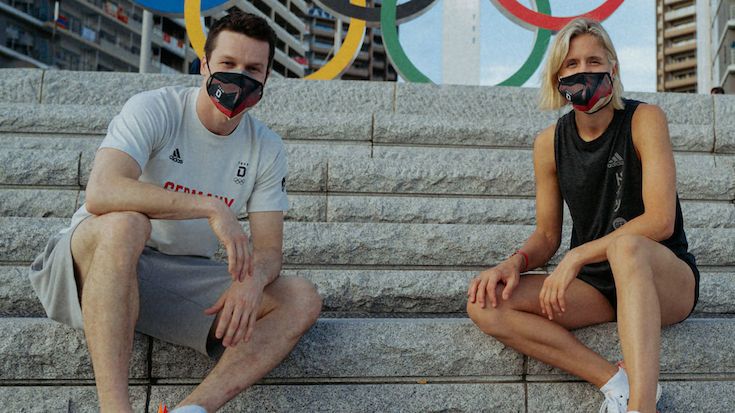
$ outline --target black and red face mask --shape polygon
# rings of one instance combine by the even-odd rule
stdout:
[[[263,94],[263,84],[245,72],[218,72],[212,73],[210,68],[210,76],[207,83],[207,92],[215,106],[228,118],[232,118],[258,103]]]
[[[586,72],[575,74],[559,79],[558,89],[564,98],[572,104],[574,108],[589,114],[595,113],[605,107],[612,100],[613,84],[611,76],[608,72]]]

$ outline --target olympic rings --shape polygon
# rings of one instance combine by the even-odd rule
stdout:
[[[536,27],[555,31],[559,30],[572,20],[579,17],[585,17],[600,21],[607,19],[625,0],[607,0],[601,5],[593,10],[581,15],[566,17],[557,17],[540,13],[529,9],[522,5],[516,0],[490,0],[501,13],[523,27],[530,28]]]
[[[343,18],[348,19],[354,18],[366,21],[369,24],[380,23],[382,6],[379,9],[374,7],[368,8],[364,6],[359,6],[340,0],[313,0],[321,7]],[[419,16],[429,9],[436,0],[409,0],[408,2],[398,5],[397,8],[395,20],[400,24]]]
[[[359,20],[354,18],[350,20],[348,31],[345,40],[333,58],[318,70],[305,77],[305,79],[318,80],[330,80],[339,76],[349,67],[356,57],[360,50],[364,39],[366,24],[364,20]],[[350,0],[350,3],[365,7],[366,1],[367,0]]]
[[[367,8],[365,0],[314,0],[318,5],[330,12],[350,21],[346,38],[339,50],[322,68],[306,77],[308,79],[332,79],[340,76],[354,60],[362,46],[367,25],[380,25],[387,54],[396,69],[405,80],[415,82],[430,82],[429,78],[416,68],[407,56],[398,39],[397,26],[424,13],[436,4],[436,0],[413,0],[397,5],[397,0],[384,0],[380,9],[373,7]],[[551,15],[549,0],[534,0],[535,10],[525,7],[516,0],[489,0],[499,11],[513,22],[536,33],[532,50],[525,62],[515,73],[499,84],[506,86],[521,86],[531,77],[540,64],[547,48],[553,31],[558,31],[570,21],[578,17],[585,17],[601,21],[606,20],[625,0],[606,0],[603,4],[592,10],[580,15],[567,17],[557,17]],[[210,11],[224,5],[228,0],[184,0],[183,4],[178,0],[133,0],[145,8],[159,14],[180,15],[182,5],[186,30],[193,48],[200,58],[204,56],[204,46],[206,39],[201,21],[201,6]]]

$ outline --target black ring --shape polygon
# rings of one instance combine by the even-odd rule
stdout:
[[[316,3],[327,11],[335,14],[342,18],[354,18],[371,23],[380,23],[381,17],[381,13],[379,8],[358,6],[351,4],[349,0],[314,0]],[[428,9],[437,0],[409,0],[408,2],[398,5],[396,12],[396,22],[399,24],[406,20],[417,17]]]

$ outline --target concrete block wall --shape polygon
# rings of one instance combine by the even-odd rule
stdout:
[[[274,79],[269,80],[262,103],[252,113],[284,137],[290,159],[289,189],[291,204],[286,223],[283,276],[299,275],[313,280],[324,298],[324,314],[282,365],[247,392],[232,401],[222,411],[480,411],[505,412],[594,411],[602,399],[591,386],[515,352],[478,331],[464,313],[466,284],[478,271],[506,258],[533,230],[534,210],[531,146],[535,135],[560,115],[536,110],[536,89]],[[48,320],[27,281],[27,266],[52,234],[65,226],[82,201],[95,151],[110,121],[130,95],[166,85],[199,85],[200,77],[1,69],[0,80],[0,411],[96,411],[96,397],[92,372],[83,334]],[[661,105],[668,117],[677,166],[677,180],[689,241],[703,272],[700,301],[691,319],[663,331],[661,364],[664,396],[658,407],[667,412],[735,411],[735,166],[735,96],[630,93],[625,96]],[[176,404],[207,372],[212,362],[190,351],[137,334],[130,371],[131,399],[137,411],[153,411],[160,401]],[[621,357],[614,323],[577,330],[575,335],[613,361]],[[546,271],[553,267],[568,246],[568,215],[563,246]]]

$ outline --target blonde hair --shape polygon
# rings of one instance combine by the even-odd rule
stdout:
[[[578,18],[571,21],[557,33],[547,58],[542,74],[539,105],[541,109],[556,110],[569,103],[558,91],[558,74],[567,55],[571,41],[574,37],[584,34],[589,34],[595,36],[606,51],[609,62],[614,67],[612,103],[615,109],[624,109],[624,104],[622,99],[623,87],[621,81],[617,55],[611,40],[608,34],[598,21],[585,18]]]

